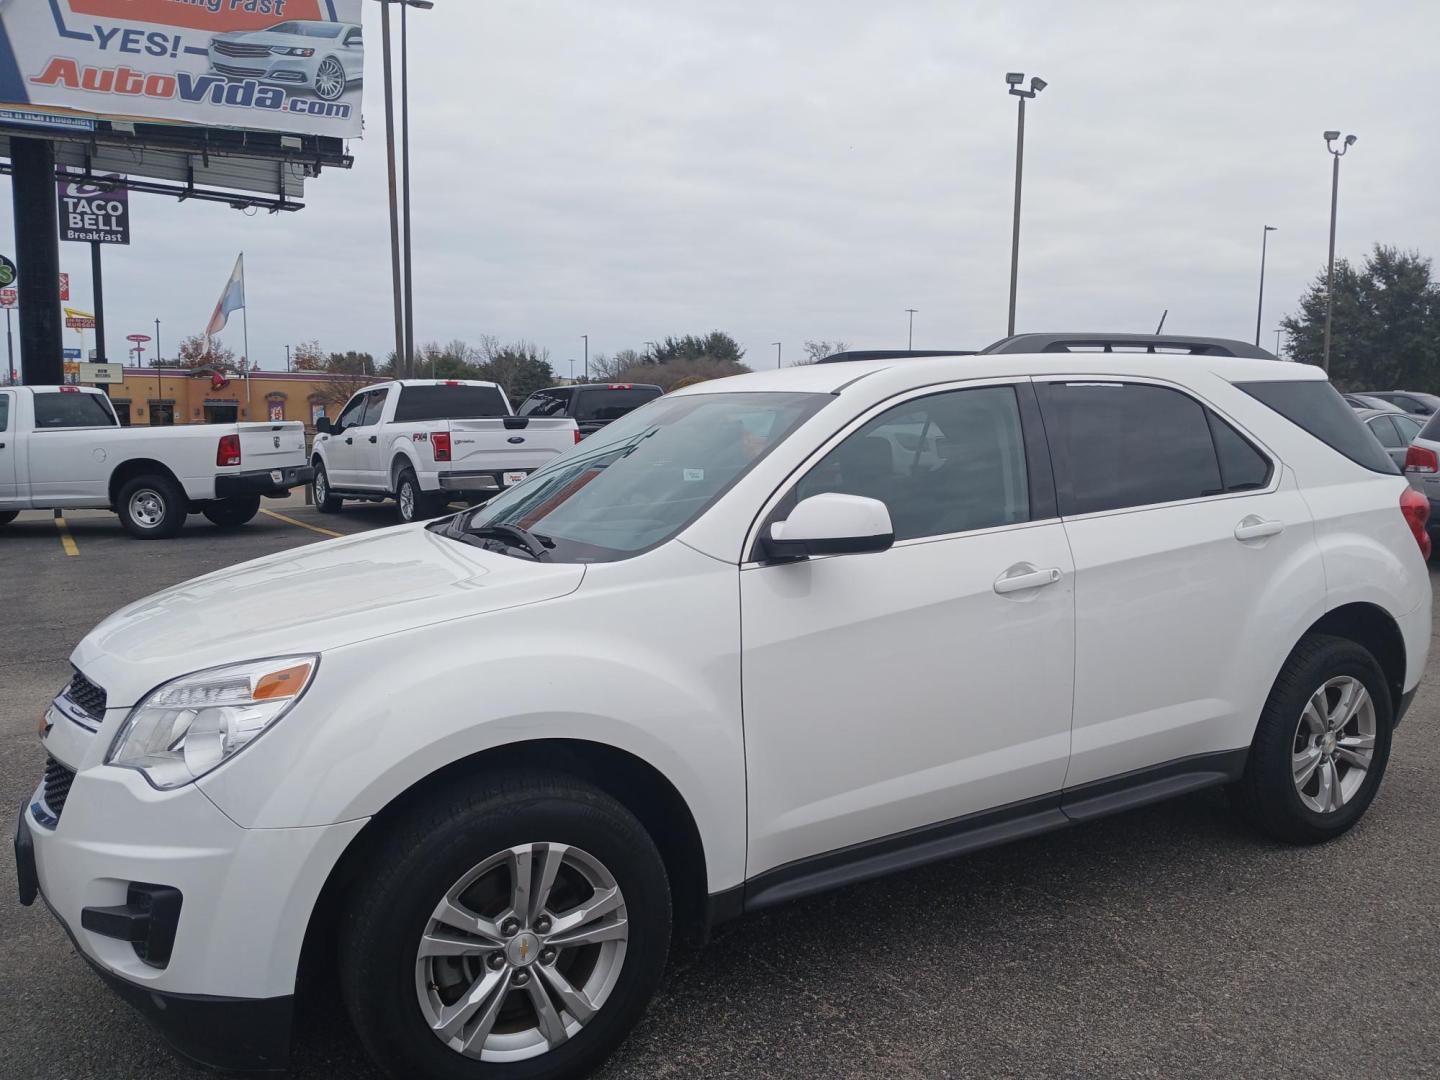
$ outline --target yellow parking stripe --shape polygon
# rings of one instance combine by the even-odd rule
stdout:
[[[345,536],[346,534],[326,529],[306,523],[291,517],[266,509],[262,509],[261,513],[278,520],[328,537],[337,538]]]
[[[69,531],[67,523],[59,511],[56,511],[54,519],[65,554],[71,558],[79,555],[78,547]]]

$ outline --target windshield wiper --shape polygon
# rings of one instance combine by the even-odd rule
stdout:
[[[550,547],[554,547],[554,542],[517,525],[506,523],[492,523],[484,525],[468,527],[461,531],[460,538],[474,537],[483,540],[488,539],[501,541],[525,551],[539,562],[551,561]]]

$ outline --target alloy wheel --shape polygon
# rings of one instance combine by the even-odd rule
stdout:
[[[328,484],[324,470],[321,469],[316,472],[313,482],[314,497],[317,504],[323,504],[326,500],[328,496]]]
[[[333,58],[327,58],[320,66],[315,77],[315,91],[318,96],[327,101],[335,100],[343,95],[346,83],[345,73],[340,63]]]
[[[400,486],[398,497],[401,519],[405,522],[413,522],[415,518],[416,500],[414,486],[408,481],[404,481]]]
[[[1362,682],[1352,676],[1340,676],[1329,680],[1312,694],[1297,724],[1292,747],[1292,777],[1303,806],[1317,814],[1339,813],[1354,798],[1368,775],[1375,750],[1376,712],[1373,700]]]
[[[520,845],[495,854],[470,870],[448,890],[430,915],[416,952],[416,993],[426,1025],[445,1045],[464,1056],[493,1062],[516,1061],[539,1056],[567,1042],[598,1014],[615,989],[624,964],[629,938],[626,903],[614,876],[597,858],[576,847],[551,842]]]

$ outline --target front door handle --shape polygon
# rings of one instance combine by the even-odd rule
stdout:
[[[1284,529],[1284,523],[1276,520],[1264,520],[1254,515],[1250,515],[1243,519],[1235,528],[1234,533],[1235,538],[1240,541],[1248,541],[1267,538],[1282,533]]]
[[[371,435],[368,440],[371,444],[375,444],[378,440],[377,436]]]
[[[1004,595],[1032,589],[1036,589],[1057,583],[1061,580],[1062,572],[1057,568],[1038,570],[1029,564],[1022,564],[1009,569],[994,582],[993,588],[997,594]]]

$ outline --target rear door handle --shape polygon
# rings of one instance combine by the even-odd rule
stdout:
[[[347,445],[353,445],[353,437],[346,437],[345,441]]]
[[[1274,520],[1265,520],[1251,514],[1243,519],[1236,527],[1234,531],[1235,538],[1240,541],[1247,541],[1267,538],[1282,533],[1285,527],[1283,522]]]
[[[993,587],[996,594],[1005,595],[1032,589],[1036,589],[1057,583],[1061,580],[1062,572],[1057,568],[1037,570],[1026,563],[1009,569],[996,580]]]

